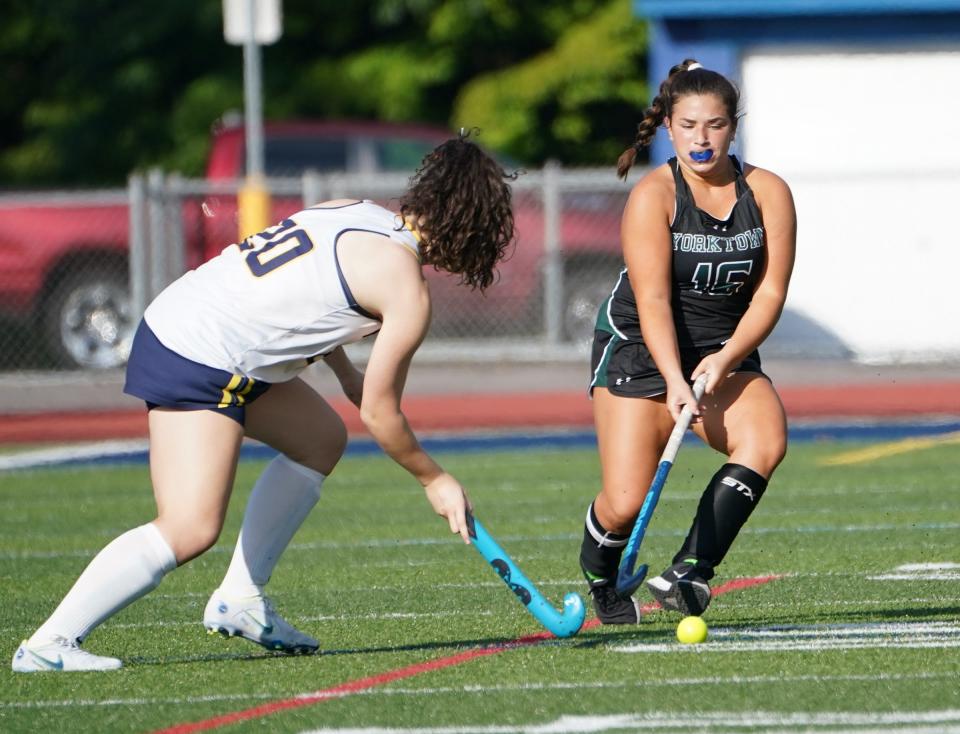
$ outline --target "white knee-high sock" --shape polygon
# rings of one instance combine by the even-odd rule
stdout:
[[[229,567],[219,589],[227,595],[241,597],[257,595],[268,581],[279,558],[320,497],[320,492],[325,476],[280,454],[269,464],[256,482],[246,507],[240,535]]]
[[[91,561],[53,613],[31,637],[31,641],[43,641],[59,635],[69,640],[80,642],[99,624],[158,586],[163,577],[177,566],[173,551],[156,526],[149,523],[128,531],[115,539],[101,550]]]

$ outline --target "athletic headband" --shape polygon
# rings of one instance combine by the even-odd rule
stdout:
[[[703,65],[698,62],[695,62],[691,64],[686,68],[686,71],[692,71],[696,69],[700,69],[704,68]]]

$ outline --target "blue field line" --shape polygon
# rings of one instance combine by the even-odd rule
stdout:
[[[421,444],[430,453],[453,452],[462,453],[531,450],[555,450],[592,448],[596,446],[595,433],[589,429],[540,429],[422,435]],[[809,422],[795,421],[789,428],[790,442],[860,442],[873,443],[942,435],[960,431],[960,418],[899,421],[847,420]],[[130,442],[107,442],[100,447],[92,446],[44,450],[0,456],[0,471],[53,467],[71,467],[146,463],[148,455],[145,441]],[[346,456],[382,455],[382,451],[372,439],[352,436],[346,450]],[[261,444],[250,443],[241,447],[241,461],[267,460],[277,455],[274,450]]]
[[[479,432],[421,436],[420,443],[429,452],[455,452],[459,453],[546,449],[567,449],[592,448],[597,445],[594,430],[541,430],[526,431]],[[933,436],[960,431],[960,420],[939,421],[872,423],[865,422],[798,424],[789,428],[790,441],[798,442],[821,441],[850,441],[879,442],[910,438]],[[347,448],[346,455],[361,456],[382,453],[377,444],[369,438],[352,438]],[[241,455],[243,459],[267,459],[277,453],[264,445],[250,445],[243,448]]]

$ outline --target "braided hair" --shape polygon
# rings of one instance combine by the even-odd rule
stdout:
[[[672,67],[667,77],[660,85],[659,92],[645,111],[643,118],[638,125],[635,142],[620,155],[617,165],[617,175],[625,179],[639,152],[651,143],[658,127],[662,125],[666,118],[671,117],[674,104],[682,98],[689,95],[714,95],[721,100],[734,127],[737,123],[740,98],[739,90],[723,75],[705,68],[694,59],[689,58]]]

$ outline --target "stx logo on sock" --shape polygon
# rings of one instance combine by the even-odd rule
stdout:
[[[747,485],[732,477],[722,477],[721,482],[725,485],[731,487],[742,494],[752,502],[755,501],[755,495],[752,489]]]

